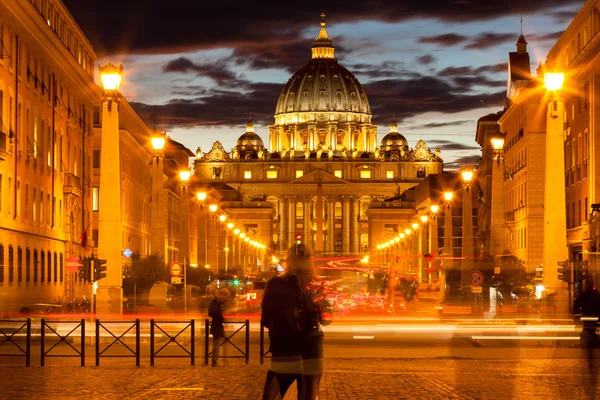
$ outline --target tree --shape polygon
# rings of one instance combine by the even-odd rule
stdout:
[[[130,265],[124,267],[123,273],[125,278],[124,281],[124,285],[129,282],[129,285],[136,285],[138,289],[143,291],[148,290],[156,283],[161,282],[169,282],[170,274],[168,267],[161,256],[154,254],[146,258],[141,258],[132,256]]]
[[[492,286],[503,292],[523,292],[530,293],[533,289],[534,274],[527,273],[523,260],[519,259],[513,255],[506,255],[501,258],[500,266],[500,274],[495,275],[492,281]]]
[[[212,279],[213,275],[211,271],[207,269],[203,268],[193,267],[187,267],[187,277],[186,284],[203,287],[208,286],[208,285]]]

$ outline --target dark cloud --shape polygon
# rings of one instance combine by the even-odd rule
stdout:
[[[459,121],[439,122],[428,123],[426,124],[413,126],[409,128],[412,129],[421,129],[438,128],[452,126],[464,125],[465,124],[475,122],[471,120],[457,120]],[[442,141],[437,141],[440,142]]]
[[[467,150],[465,151],[479,150],[482,148],[473,141],[474,145],[470,145],[463,143],[456,142],[448,140],[431,140],[427,142],[428,146],[433,147],[440,147],[444,151],[460,151]]]
[[[192,0],[165,1],[161,0],[85,0],[63,0],[67,8],[77,21],[100,55],[122,52],[133,53],[171,53],[187,50],[226,48],[235,49],[249,43],[266,43],[277,42],[284,36],[299,38],[307,27],[318,27],[319,13],[324,12],[329,15],[332,23],[344,23],[370,20],[392,23],[418,18],[430,18],[450,22],[465,22],[496,19],[503,16],[530,13],[552,12],[555,7],[567,4],[565,0],[490,0],[486,1],[462,0],[408,0],[401,2],[392,2],[376,0],[365,7],[364,1],[347,1],[328,4],[314,0],[283,3],[279,0],[266,0],[258,3],[238,0],[203,2]],[[585,0],[572,0],[569,5],[582,4]]]
[[[542,34],[537,34],[527,35],[526,40],[531,41],[554,41],[558,40],[563,33],[565,31],[559,31],[555,32]]]
[[[502,87],[506,85],[506,81],[502,80],[492,80],[483,75],[484,73],[491,72],[495,73],[507,70],[507,64],[497,64],[473,68],[469,66],[453,67],[448,67],[438,72],[437,76],[451,78],[452,82],[457,86],[467,89],[477,86],[498,87]]]
[[[184,57],[180,57],[170,61],[163,66],[163,72],[170,73],[184,73],[193,72],[198,76],[202,76],[210,78],[220,84],[227,82],[235,81],[237,79],[236,74],[229,70],[223,61],[212,63],[195,63],[188,58]]]
[[[420,37],[418,40],[419,43],[436,44],[442,46],[452,46],[463,43],[468,39],[466,36],[454,33],[449,33],[447,34],[436,35],[434,36]]]
[[[518,40],[518,37],[513,33],[504,33],[484,32],[474,37],[476,38],[471,39],[469,43],[464,46],[464,49],[469,50],[480,50],[504,44],[505,43]]]
[[[567,23],[576,17],[577,11],[573,10],[551,10],[553,11],[548,11],[543,14],[553,18],[557,24],[563,24]]]
[[[457,76],[451,80],[458,86],[471,89],[476,86],[483,86],[495,88],[502,87],[506,87],[506,80],[491,80],[483,76]]]
[[[420,56],[416,58],[416,60],[419,64],[428,65],[433,63],[437,60],[436,59],[433,55],[428,54],[426,55]]]
[[[488,65],[476,68],[473,72],[477,74],[482,73],[500,73],[507,72],[508,68],[508,64],[506,63],[500,63],[498,64]]]
[[[463,167],[474,167],[478,165],[480,160],[481,160],[481,156],[477,155],[466,156],[460,157],[456,159],[452,162],[444,163],[444,170],[457,170]]]

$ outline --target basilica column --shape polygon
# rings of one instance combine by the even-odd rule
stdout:
[[[308,126],[308,142],[309,150],[314,150],[316,147],[317,142],[315,138],[316,132],[316,125],[312,124],[311,124],[309,125]]]
[[[303,202],[304,221],[303,219],[304,231],[304,238],[305,242],[312,248],[311,228],[312,228],[311,219],[311,214],[310,209],[311,199],[309,195],[303,198],[304,204]]]
[[[359,228],[358,220],[360,213],[359,206],[360,208],[358,197],[351,197],[351,212],[349,216],[350,220],[350,244],[351,242],[350,251],[353,254],[360,254]]]
[[[296,202],[297,200],[295,196],[290,196],[288,202],[288,237],[288,248],[293,242],[294,244],[296,229]]]
[[[349,151],[354,147],[354,142],[353,138],[355,129],[356,129],[355,124],[349,123],[347,129],[347,137],[345,142],[346,146]]]
[[[351,216],[351,204],[350,199],[347,195],[342,198],[342,202],[343,210],[342,208],[343,222],[342,226],[343,230],[343,245],[342,249],[344,254],[349,254],[351,250],[350,251],[351,233],[351,226],[350,222]],[[353,232],[353,236],[357,235]]]
[[[334,252],[334,219],[335,221],[334,214],[334,210],[335,198],[331,197],[327,197],[327,229],[326,252],[330,254]]]
[[[279,198],[279,237],[278,241],[279,247],[279,251],[286,251],[287,247],[287,240],[288,238],[287,233],[288,229],[287,224],[288,226],[287,209],[287,199],[284,195]]]

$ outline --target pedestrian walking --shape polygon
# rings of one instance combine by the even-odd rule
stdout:
[[[296,243],[289,248],[287,255],[285,273],[270,280],[267,284],[262,303],[262,323],[269,329],[270,349],[272,356],[263,393],[263,400],[282,399],[291,385],[296,381],[298,392],[298,399],[309,400],[318,399],[319,384],[323,373],[323,333],[319,325],[323,322],[324,299],[316,294],[317,278],[310,252],[303,243]]]
[[[218,366],[220,348],[223,344],[225,340],[224,318],[223,313],[224,305],[227,299],[228,290],[224,288],[220,292],[218,288],[213,291],[213,298],[209,306],[208,315],[212,318],[210,332],[213,337],[212,360],[212,366],[214,367]]]

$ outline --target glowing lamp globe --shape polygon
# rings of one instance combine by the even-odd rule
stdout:
[[[491,139],[491,142],[494,150],[498,151],[503,149],[504,145],[504,138],[500,137],[495,137]]]
[[[110,63],[109,63],[104,66],[99,66],[99,69],[102,86],[106,93],[114,93],[118,92],[122,79],[123,65],[116,66]]]
[[[162,136],[156,136],[151,138],[151,143],[154,150],[159,151],[163,149],[165,145],[165,137],[161,135]]]
[[[183,170],[179,172],[179,176],[181,181],[184,182],[188,182],[190,178],[191,174],[189,170]]]
[[[430,207],[430,211],[435,214],[436,213],[439,211],[439,206],[437,205],[431,205]]]
[[[561,90],[563,85],[564,79],[564,73],[556,73],[548,72],[544,74],[544,79],[547,90],[552,91],[556,91]]]
[[[205,192],[198,192],[197,195],[197,199],[200,201],[205,201],[207,197],[207,193]]]
[[[216,204],[210,204],[209,207],[209,211],[213,213],[217,211],[218,207]]]

